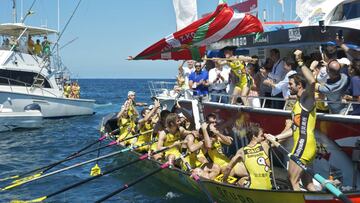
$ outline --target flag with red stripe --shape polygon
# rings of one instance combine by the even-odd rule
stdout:
[[[232,38],[241,35],[259,32],[263,32],[263,28],[259,19],[249,14],[239,13],[235,13],[227,4],[223,3],[218,6],[215,12],[196,21],[184,28],[166,37],[149,47],[134,58],[134,60],[142,60],[146,59],[155,60],[159,59],[168,60],[188,60],[192,59],[197,60],[201,59],[205,55],[206,46],[217,41]]]

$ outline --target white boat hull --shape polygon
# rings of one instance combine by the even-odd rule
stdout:
[[[44,96],[28,94],[18,93],[12,92],[0,91],[0,103],[3,103],[4,107],[13,109],[14,112],[24,112],[24,107],[30,104],[34,103],[40,105],[42,114],[44,118],[68,117],[73,116],[86,115],[90,115],[94,114],[94,108],[95,100],[77,99],[63,98]]]
[[[42,125],[42,119],[43,117],[40,111],[28,111],[26,112],[0,112],[0,132],[9,131],[19,128],[40,128]]]

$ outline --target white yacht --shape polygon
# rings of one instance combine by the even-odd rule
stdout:
[[[52,53],[46,54],[37,54],[29,52],[27,43],[29,35],[33,38],[41,38],[57,34],[57,31],[45,28],[28,26],[21,23],[10,23],[6,24],[0,24],[0,39],[2,38],[0,49],[0,104],[4,104],[4,108],[10,108],[15,112],[20,112],[24,111],[24,107],[33,103],[39,105],[44,118],[65,117],[83,115],[90,115],[94,113],[94,106],[95,100],[67,98],[64,94],[63,86],[65,82],[69,80],[68,72],[65,66],[62,64],[59,56]]]

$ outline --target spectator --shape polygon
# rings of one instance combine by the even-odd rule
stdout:
[[[271,58],[267,58],[263,66],[263,68],[262,66],[257,74],[257,75],[256,83],[258,84],[259,89],[259,93],[260,97],[271,97],[271,92],[272,88],[264,84],[263,81],[267,79],[268,75],[271,71],[274,63]],[[269,100],[267,100],[265,104],[266,109],[271,107],[271,101]],[[261,103],[263,103],[263,100],[261,100]]]
[[[283,99],[287,100],[289,98],[290,94],[288,85],[290,76],[296,74],[295,68],[296,69],[295,61],[291,58],[285,58],[283,59],[284,63],[284,67],[283,65],[285,75],[284,79],[278,82],[279,83],[274,83],[274,81],[269,79],[265,80],[264,83],[265,84],[272,87],[272,92],[277,95],[277,94],[281,94]]]
[[[249,105],[253,107],[260,108],[261,106],[259,96],[259,83],[258,81],[260,80],[259,76],[261,75],[257,74],[256,73],[256,65],[255,65],[252,63],[248,63],[246,67],[247,67],[248,74],[250,83],[249,84],[250,88],[248,102],[249,100]]]
[[[29,34],[27,43],[28,53],[32,55],[34,52],[34,41],[32,39],[31,34],[30,36]]]
[[[270,52],[270,57],[274,63],[271,73],[268,74],[268,78],[272,80],[276,84],[280,82],[285,77],[284,66],[284,61],[280,59],[280,53],[278,49],[271,49]],[[279,101],[273,100],[272,103],[272,108],[281,109],[283,108],[284,102],[285,101]],[[281,92],[278,92],[273,88],[271,92],[271,96],[277,98],[281,98],[283,97]]]
[[[208,88],[209,84],[208,79],[208,72],[205,70],[203,70],[200,62],[196,62],[195,65],[195,71],[190,74],[189,77],[189,87],[192,91],[193,89],[193,95],[196,96],[203,96],[207,97],[208,95]],[[209,99],[207,98],[205,98],[205,101]]]
[[[44,41],[41,43],[42,47],[43,54],[46,56],[50,55],[50,44],[51,44],[49,40],[48,42],[47,36],[44,36]]]
[[[321,84],[317,83],[316,86],[316,90],[320,93],[324,94],[327,98],[328,101],[332,101],[328,104],[330,112],[330,113],[335,114],[340,113],[342,114],[346,112],[345,104],[340,103],[341,101],[342,95],[344,94],[347,87],[348,79],[346,75],[341,73],[340,72],[341,65],[340,64],[337,60],[332,60],[328,63],[327,67],[327,71],[329,76],[329,78],[326,82],[326,84]],[[336,102],[337,103],[332,103],[332,102]]]
[[[348,57],[348,58],[353,59],[360,59],[360,50],[352,49],[344,43],[344,39],[343,38],[339,38],[339,35],[338,37],[337,35],[336,40],[337,45],[343,49]]]
[[[256,55],[252,55],[254,56],[251,56],[252,60],[250,63],[254,65],[255,70],[255,74],[260,70],[259,59],[260,58]]]
[[[226,62],[221,60],[216,60],[215,64],[215,68],[211,69],[209,72],[209,85],[210,93],[213,94],[226,94],[226,88],[228,83],[230,71],[228,67],[224,67],[224,66]],[[228,103],[228,97],[226,96],[211,95],[211,101],[214,102]]]
[[[189,75],[193,72],[195,71],[194,65],[194,61],[192,60],[184,61],[186,60],[184,60],[182,64],[179,67],[179,75],[181,75],[183,79],[184,77],[184,82],[185,98],[191,98],[191,94],[189,91],[185,91],[189,89]],[[187,66],[184,67],[185,62],[187,63]]]
[[[42,47],[40,43],[40,40],[38,39],[37,38],[36,43],[34,46],[34,52],[37,56],[41,56],[42,52]]]
[[[349,73],[351,77],[351,79],[349,87],[349,94],[351,95],[346,95],[343,97],[347,100],[358,102],[360,102],[360,60],[358,59],[354,59],[352,62],[351,66],[349,68]],[[360,115],[360,105],[358,104],[353,104],[353,110],[351,113],[351,115]]]
[[[231,95],[233,94],[236,83],[240,82],[239,81],[238,77],[235,75],[233,71],[230,71],[229,78],[229,84],[227,88],[227,91],[229,95]],[[224,53],[224,57],[228,59],[234,57],[234,52],[236,48],[237,47],[230,46],[226,46],[228,47],[224,47],[221,51]],[[229,70],[231,70],[229,66],[227,64],[226,67],[229,68]]]
[[[18,51],[18,43],[17,39],[13,36],[11,36],[9,41],[10,51],[12,49],[14,51]]]
[[[324,100],[326,99],[324,94],[320,94],[319,92],[315,92],[315,99],[317,100],[316,103],[316,108],[317,112],[322,113],[329,113],[329,111],[327,103],[322,100]],[[322,64],[318,60],[314,60],[311,64],[309,69],[311,70],[315,79],[317,78],[320,73],[320,69],[322,68]],[[325,83],[321,83],[319,84],[323,84]],[[317,82],[319,82],[318,80]]]

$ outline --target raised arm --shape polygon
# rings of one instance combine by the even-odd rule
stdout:
[[[308,94],[309,95],[313,95],[314,98],[315,85],[316,81],[312,73],[308,67],[304,64],[303,58],[302,56],[303,54],[301,50],[297,50],[294,52],[295,58],[296,60],[301,69],[301,71],[307,81],[307,84],[306,91]]]

